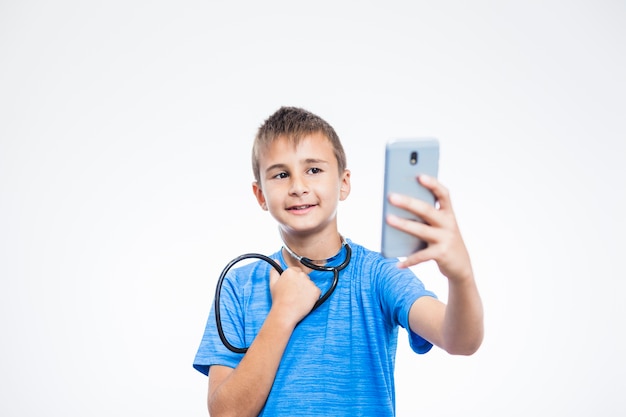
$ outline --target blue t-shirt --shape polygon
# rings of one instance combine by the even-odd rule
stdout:
[[[397,269],[397,259],[386,259],[379,254],[348,241],[352,249],[352,258],[347,267],[341,271],[336,289],[328,300],[298,324],[292,335],[284,353],[266,404],[260,416],[395,416],[394,371],[398,326],[408,329],[410,345],[416,353],[427,353],[433,345],[410,330],[408,321],[409,311],[415,300],[423,296],[434,296],[409,269]],[[221,319],[224,332],[229,342],[236,347],[248,347],[261,327],[270,308],[269,273],[270,265],[262,261],[256,261],[230,271],[223,283],[220,300]],[[214,310],[212,307],[204,334],[193,364],[194,368],[206,375],[212,364],[236,367],[244,355],[230,352],[222,343],[217,333]],[[325,293],[332,281],[332,272],[312,271],[309,276]],[[330,261],[329,265],[338,265],[343,262],[346,251],[345,247]],[[280,251],[271,257],[287,268]]]

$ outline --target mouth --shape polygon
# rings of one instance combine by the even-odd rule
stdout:
[[[307,204],[303,204],[305,205],[300,205],[288,207],[287,210],[290,211],[304,211],[309,209],[315,206],[316,205]]]

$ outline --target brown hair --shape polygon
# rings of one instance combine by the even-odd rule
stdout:
[[[252,151],[252,166],[255,179],[258,183],[260,180],[260,174],[259,159],[261,152],[268,148],[270,144],[280,137],[285,137],[296,145],[302,137],[308,134],[317,133],[321,133],[325,135],[331,143],[338,163],[339,174],[341,175],[347,167],[346,155],[339,138],[332,126],[320,117],[306,110],[295,107],[281,107],[264,122],[260,127],[255,138]]]

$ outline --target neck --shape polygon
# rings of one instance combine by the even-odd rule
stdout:
[[[281,232],[281,236],[283,240],[286,249],[283,252],[286,258],[292,259],[297,263],[299,263],[297,256],[308,258],[317,264],[325,264],[327,259],[336,255],[341,249],[343,242],[342,236],[337,232],[330,236],[326,237],[319,237],[303,239],[294,238],[293,236],[288,236]]]

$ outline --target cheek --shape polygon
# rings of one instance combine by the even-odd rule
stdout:
[[[343,194],[341,190],[341,187],[335,187],[334,185],[326,188],[324,194],[324,199],[327,201],[331,202],[335,202],[343,200]]]
[[[280,204],[281,202],[277,195],[280,195],[276,192],[277,190],[276,189],[268,188],[267,187],[264,191],[264,196],[266,204],[269,207],[274,207]]]

